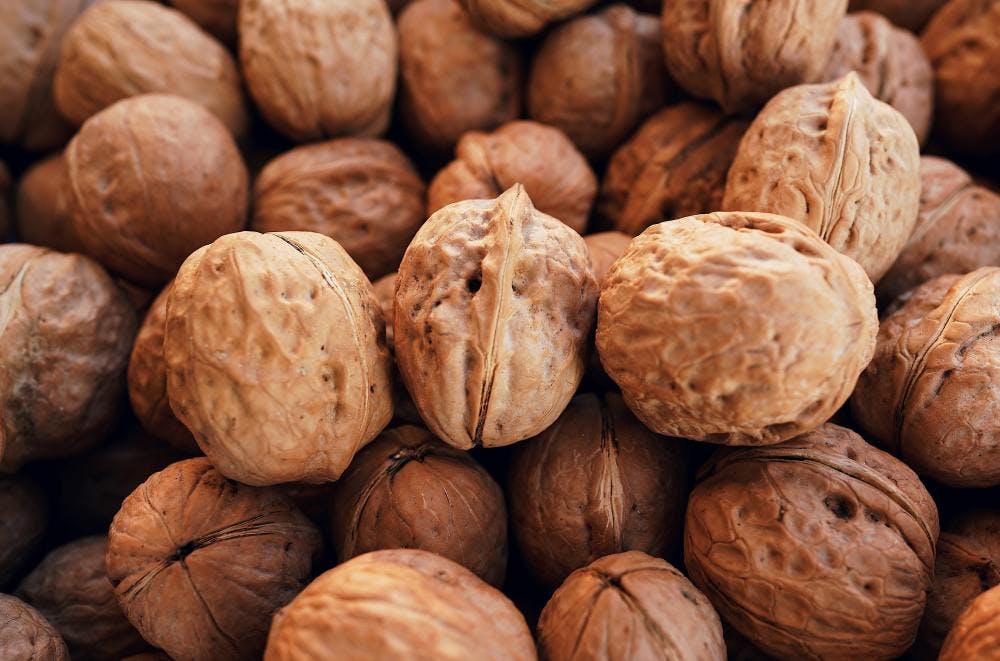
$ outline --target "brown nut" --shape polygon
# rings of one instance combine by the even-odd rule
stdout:
[[[628,6],[615,4],[595,14],[577,18],[552,30],[545,38],[532,64],[527,90],[529,115],[535,120],[562,129],[585,154],[596,157],[605,156],[621,143],[644,117],[660,107],[666,98],[669,84],[660,53],[661,33],[656,16],[638,13]]]
[[[584,237],[588,250],[593,271],[598,287],[602,285],[608,272],[613,264],[625,251],[633,239],[630,235],[615,231],[610,231],[588,235]]]
[[[384,132],[389,123],[397,76],[397,40],[391,16],[383,0],[241,0],[238,22],[240,59],[247,86],[261,113],[272,126],[294,140],[301,142],[347,134],[374,136]]]
[[[426,551],[409,549],[377,551],[360,556],[324,573],[275,615],[264,657],[266,661],[318,660],[361,661],[383,658],[403,658],[415,661],[459,661],[470,659],[533,661],[537,658],[533,639],[521,613],[504,595],[455,562]]]
[[[436,174],[428,190],[427,216],[450,204],[471,199],[492,199],[518,182],[522,184],[539,211],[555,217],[581,234],[585,229],[597,189],[596,177],[587,161],[563,132],[556,128],[531,121],[514,121],[489,134],[474,131],[464,134],[457,145],[456,159]]]
[[[4,588],[26,564],[30,560],[42,541],[48,525],[48,508],[45,495],[36,483],[25,476],[0,478],[0,512],[4,513],[0,520],[0,589]]]
[[[250,487],[225,479],[204,457],[177,462],[152,476],[127,498],[110,526],[107,571],[124,614],[146,640],[179,661],[193,659],[237,659],[260,658],[273,612],[291,600],[308,583],[313,559],[320,547],[319,532],[284,495],[275,489]]]
[[[584,240],[565,224],[536,210],[520,183],[493,200],[473,200],[450,205],[434,214],[422,227],[408,249],[399,270],[395,298],[395,350],[400,372],[411,396],[429,428],[445,442],[462,449],[508,445],[540,433],[555,420],[572,397],[583,376],[588,340],[593,324],[597,290]]]
[[[440,442],[424,429],[412,426],[403,426],[388,430],[361,451],[336,485],[331,514],[333,543],[341,562],[374,550],[406,548],[429,551],[461,564],[490,584],[498,587],[504,579],[507,561],[507,511],[502,490],[489,474],[466,453]]]
[[[967,661],[973,659],[995,659],[1000,653],[1000,631],[997,626],[1000,622],[1000,585],[985,592],[974,600],[961,614],[944,643],[937,661]]]
[[[485,30],[504,38],[514,38],[530,36],[539,33],[548,25],[584,11],[595,4],[597,0],[459,0],[474,22]]]
[[[390,420],[393,406],[390,376],[390,358],[384,342],[383,318],[369,280],[341,247],[327,236],[308,232],[262,234],[243,232],[225,236],[194,253],[182,266],[168,299],[165,346],[168,397],[174,414],[194,435],[200,447],[225,476],[256,486],[295,481],[314,483],[337,480],[357,451],[375,437]]]
[[[39,612],[16,597],[4,594],[0,594],[0,641],[0,649],[5,660],[16,661],[70,661],[70,657],[64,642],[56,630]]]
[[[520,56],[516,47],[476,29],[456,0],[412,0],[401,13],[398,20],[400,55],[400,104],[402,120],[408,131],[419,143],[439,152],[449,152],[464,133],[471,130],[490,130],[520,115],[522,77]]]
[[[394,300],[393,300],[397,276],[397,272],[392,272],[375,281],[372,286],[385,320],[386,344],[390,352],[394,351],[393,331],[394,321]]]
[[[857,74],[852,72],[834,82],[790,88],[776,95],[753,121],[743,139],[729,172],[722,209],[777,213],[802,222],[834,248],[859,262],[874,283],[888,270],[905,245],[916,223],[920,197],[919,147],[911,126],[898,111],[872,97]]]
[[[538,624],[539,651],[542,657],[551,661],[585,660],[602,661],[627,661],[631,659],[669,659],[673,661],[724,661],[727,656],[719,617],[707,598],[676,569],[665,561],[637,550],[603,557],[571,574],[546,604]]]
[[[66,159],[61,152],[35,163],[22,177],[17,188],[17,229],[19,238],[25,242],[63,252],[84,252],[83,244],[74,233],[70,203],[71,191],[69,185]]]
[[[765,652],[780,658],[854,658],[887,659],[899,657],[914,640],[931,583],[938,524],[935,504],[915,474],[900,461],[866,444],[861,437],[845,428],[830,424],[777,446],[723,450],[705,466],[689,501],[685,531],[685,563],[692,581],[704,591],[726,621]]]
[[[310,231],[324,234],[337,241],[372,280],[379,278],[397,267],[408,244],[424,220],[425,186],[412,162],[393,143],[369,138],[344,138],[295,148],[270,162],[260,173],[254,187],[253,229],[262,232],[293,231]]]
[[[171,4],[179,11],[185,14],[205,30],[227,45],[235,45],[237,41],[237,18],[240,4],[240,0],[169,0]]]
[[[636,239],[611,269],[601,290],[596,343],[605,370],[621,388],[626,403],[645,425],[657,433],[722,444],[761,445],[777,443],[821,425],[847,400],[859,375],[872,356],[878,324],[872,286],[856,263],[833,250],[808,229],[789,219],[768,214],[733,212],[695,216],[652,226]]]
[[[886,16],[893,24],[913,32],[919,32],[926,24],[936,10],[948,0],[849,0],[849,10],[853,12],[867,10],[877,12]]]

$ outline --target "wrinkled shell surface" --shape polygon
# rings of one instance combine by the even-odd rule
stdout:
[[[55,629],[39,612],[16,597],[0,593],[0,649],[3,653],[4,658],[13,661],[70,661],[70,657],[64,642]]]
[[[48,524],[48,509],[45,495],[37,485],[26,477],[0,478],[0,511],[3,515],[0,519],[0,589],[4,589],[11,580],[24,566],[41,543]]]
[[[993,659],[1000,653],[1000,590],[1000,586],[989,590],[977,598],[961,615],[945,641],[938,661],[966,661],[972,659]]]
[[[587,235],[583,237],[589,252],[592,267],[598,286],[602,285],[608,272],[613,264],[626,250],[632,240],[632,236],[616,231],[611,231]]]
[[[926,24],[936,10],[948,1],[946,0],[849,0],[849,10],[853,12],[867,10],[880,13],[889,18],[892,23],[902,28],[918,33]]]
[[[171,4],[178,10],[185,14],[205,30],[226,44],[235,44],[237,35],[237,22],[240,0],[169,0]]]
[[[83,252],[82,242],[75,236],[70,205],[71,190],[69,186],[67,164],[64,156],[60,153],[35,163],[22,177],[17,189],[17,222],[18,236],[25,242],[63,252]]]
[[[595,4],[597,0],[460,0],[462,5],[476,23],[486,30],[505,38],[515,38],[528,36],[538,33],[547,25],[581,12]]]

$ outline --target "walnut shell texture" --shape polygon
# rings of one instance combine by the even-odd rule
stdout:
[[[46,496],[35,482],[24,476],[0,478],[0,509],[4,514],[0,519],[0,589],[4,589],[32,556],[42,541],[48,525],[48,508]]]
[[[54,627],[36,610],[16,597],[0,593],[0,649],[5,659],[12,661],[70,661],[69,653],[64,642]]]
[[[205,30],[225,44],[231,45],[237,43],[237,22],[240,0],[170,0],[170,4],[174,6],[177,10],[185,14]]]
[[[937,9],[947,2],[947,0],[850,0],[849,7],[850,12],[866,11],[873,11],[885,15],[893,24],[913,32],[919,32],[926,24]]]
[[[26,171],[19,182],[16,196],[17,208],[16,212],[18,237],[25,242],[63,252],[84,252],[82,242],[75,236],[70,205],[71,191],[69,185],[66,159],[62,153],[58,153],[39,161]]]
[[[459,0],[474,22],[486,30],[504,38],[514,38],[530,36],[539,33],[548,24],[562,20],[584,11],[595,4],[597,0]]]
[[[976,598],[959,617],[944,643],[938,661],[965,661],[971,659],[994,659],[1000,654],[1000,602],[1000,586],[991,589]]]
[[[602,285],[608,272],[615,261],[624,253],[631,242],[633,237],[627,234],[616,231],[608,231],[585,236],[584,240],[587,245],[593,270],[598,286]]]

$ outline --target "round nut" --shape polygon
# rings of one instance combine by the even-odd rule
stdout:
[[[615,231],[609,231],[588,235],[584,237],[588,250],[592,267],[598,286],[602,285],[612,265],[626,250],[633,239],[630,235]]]
[[[998,626],[1000,622],[1000,585],[985,592],[974,600],[959,617],[944,643],[938,661],[966,661],[972,659],[988,659],[996,656],[1000,637]]]
[[[849,0],[849,10],[853,12],[868,10],[883,14],[894,24],[912,32],[919,32],[926,24],[937,9],[948,0]]]
[[[36,483],[23,476],[0,478],[0,510],[5,514],[0,519],[0,588],[4,588],[33,556],[41,543],[48,524],[48,509],[45,495]]]
[[[17,188],[17,229],[20,239],[31,244],[50,248],[62,252],[84,252],[83,244],[74,233],[70,203],[71,194],[66,159],[61,152],[35,163],[22,177]]]
[[[227,45],[233,45],[237,43],[237,20],[240,2],[236,0],[169,0],[171,4],[179,11],[185,14],[205,30]]]
[[[53,626],[36,610],[15,597],[0,593],[0,622],[5,623],[0,629],[0,646],[5,658],[14,661],[70,661],[69,653],[63,640]]]
[[[516,38],[529,36],[539,33],[548,25],[584,11],[595,4],[596,0],[461,0],[462,5],[476,23],[484,29],[504,38]]]

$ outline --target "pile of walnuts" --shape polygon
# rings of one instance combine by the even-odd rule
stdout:
[[[1000,0],[5,0],[0,15],[0,658],[4,661],[310,661],[314,660],[717,661],[724,659],[1000,659],[1000,170]]]

